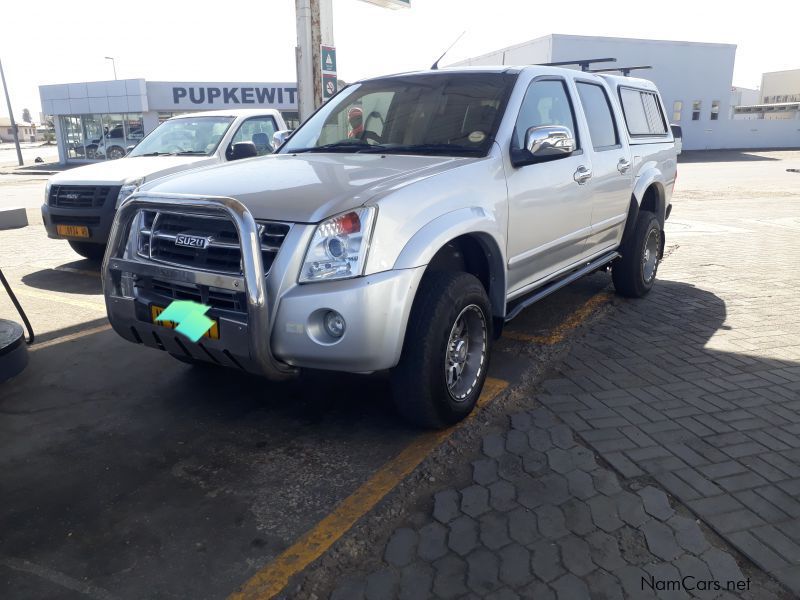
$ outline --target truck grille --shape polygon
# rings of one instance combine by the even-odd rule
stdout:
[[[233,223],[228,218],[203,216],[194,214],[157,211],[143,211],[140,223],[138,250],[140,256],[156,261],[203,270],[231,274],[241,274],[242,270],[240,245],[237,231]],[[291,226],[285,223],[267,222],[259,224],[262,257],[266,274],[268,273]],[[208,242],[205,248],[195,248],[176,245],[176,239],[179,233],[207,238]]]
[[[50,190],[48,204],[53,207],[66,208],[85,208],[102,207],[109,198],[113,196],[114,198],[118,195],[120,188],[116,186],[84,186],[62,185],[53,185]]]

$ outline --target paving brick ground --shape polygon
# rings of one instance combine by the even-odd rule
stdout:
[[[684,510],[675,510],[665,492],[636,478],[627,484],[612,470],[597,463],[594,453],[576,440],[571,429],[546,407],[511,415],[508,430],[483,437],[481,457],[472,463],[472,484],[458,489],[446,489],[435,494],[430,521],[416,528],[400,527],[394,531],[383,551],[383,567],[373,572],[343,579],[330,597],[334,600],[418,599],[422,598],[467,599],[476,598],[509,599],[521,598],[573,600],[653,597],[647,581],[655,587],[690,576],[692,581],[748,582],[731,553],[714,545],[693,516]],[[775,598],[780,596],[762,588],[734,594],[724,591],[663,593],[660,597],[737,598]]]
[[[800,596],[800,324],[797,240],[800,233],[800,186],[772,181],[768,197],[753,189],[726,191],[724,173],[716,191],[686,191],[668,228],[669,255],[660,268],[658,285],[644,301],[615,300],[610,310],[588,328],[532,402],[533,410],[511,415],[507,428],[483,437],[481,457],[474,461],[471,484],[438,492],[427,523],[396,529],[382,552],[384,566],[371,573],[356,573],[339,581],[331,597],[336,600],[397,598],[596,599],[654,597],[644,581],[741,581],[760,568],[759,587],[744,591],[660,590],[658,598],[787,598]]]

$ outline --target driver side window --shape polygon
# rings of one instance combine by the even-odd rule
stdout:
[[[273,151],[272,144],[272,136],[277,131],[274,119],[270,116],[256,117],[245,120],[231,140],[231,148],[235,143],[242,142],[254,142],[259,156],[271,153]]]
[[[551,125],[558,125],[568,128],[572,134],[572,138],[576,140],[576,150],[580,147],[577,142],[575,119],[565,82],[561,80],[539,80],[531,83],[521,106],[512,140],[512,150],[520,150],[525,148],[525,136],[528,128]]]

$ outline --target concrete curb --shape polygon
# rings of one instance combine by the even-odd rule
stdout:
[[[10,208],[8,209],[0,209],[0,230],[20,228],[26,227],[28,223],[27,211],[23,208]]]

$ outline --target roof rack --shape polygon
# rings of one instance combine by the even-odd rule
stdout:
[[[587,72],[598,73],[621,72],[623,76],[629,76],[631,71],[636,70],[646,70],[654,68],[648,65],[644,65],[640,66],[620,67],[601,69],[591,69]]]
[[[541,63],[540,66],[556,66],[579,65],[582,71],[588,71],[591,64],[595,63],[612,62],[616,62],[617,58],[599,58],[595,59],[581,59],[568,61],[564,61],[545,63]]]

